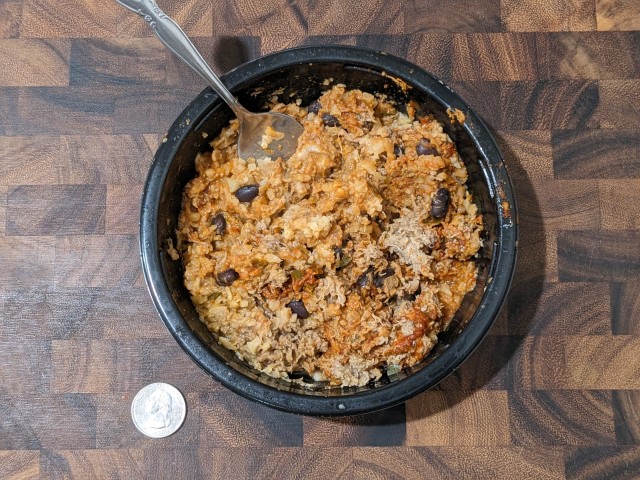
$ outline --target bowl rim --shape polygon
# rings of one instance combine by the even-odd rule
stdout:
[[[360,392],[341,396],[313,396],[274,388],[247,377],[216,356],[187,325],[170,293],[160,260],[161,248],[157,239],[158,216],[160,197],[169,167],[181,144],[191,129],[197,128],[198,120],[222,100],[210,88],[206,88],[184,109],[172,125],[156,153],[148,174],[143,193],[140,218],[140,254],[146,285],[157,311],[168,329],[178,343],[200,367],[231,390],[245,397],[284,411],[310,415],[334,416],[359,414],[384,409],[398,404],[435,385],[458,368],[480,343],[494,323],[509,290],[515,269],[518,233],[516,204],[511,183],[501,154],[489,129],[460,96],[436,77],[408,61],[384,52],[348,46],[327,45],[293,48],[277,52],[240,65],[220,78],[232,90],[247,79],[294,64],[340,62],[372,68],[401,79],[425,92],[440,104],[464,111],[466,119],[463,125],[488,167],[484,174],[490,176],[488,189],[496,208],[498,232],[492,263],[492,277],[486,288],[479,308],[452,344],[430,363],[429,368],[424,368],[401,380]]]

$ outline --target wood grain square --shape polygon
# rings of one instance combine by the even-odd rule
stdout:
[[[635,0],[595,0],[597,31],[636,31],[640,30],[640,4]]]
[[[165,86],[136,86],[128,87],[119,93],[115,100],[114,107],[114,118],[113,133],[120,134],[138,134],[161,133],[167,131],[181,111],[204,89],[204,85],[200,83],[169,88]]]
[[[136,234],[139,230],[139,224],[140,208],[143,185],[115,185],[111,184],[107,186],[106,203],[106,220],[105,233],[110,234]]]
[[[164,448],[147,448],[143,449],[144,454],[143,461],[143,473],[141,478],[154,478],[158,476],[158,472],[162,472],[166,479],[178,479],[193,480],[214,478],[207,475],[209,472],[202,468],[200,458],[199,452],[194,446],[182,447],[169,446]],[[235,450],[231,455],[226,456],[219,459],[220,462],[231,462],[235,465],[249,462],[251,458],[242,459]],[[210,461],[218,449],[211,447],[205,449]]]
[[[203,444],[214,443],[220,447],[249,447],[302,446],[303,440],[303,421],[301,416],[282,412],[245,399],[226,389],[202,393],[198,397],[197,403],[192,403],[192,408],[198,409],[201,425],[200,440]]]
[[[55,241],[53,237],[16,237],[2,236],[0,240],[0,277],[0,285],[9,287],[28,286],[42,286],[51,284],[54,277],[54,250]]]
[[[268,35],[269,36],[254,37],[259,45],[259,55],[262,56],[282,50],[301,46],[308,44],[318,45],[322,43],[325,37],[312,36],[289,36],[285,37]],[[336,44],[340,41],[328,41],[327,44]],[[337,38],[345,38],[343,37],[334,37]],[[355,40],[354,38],[353,44],[355,44]]]
[[[501,82],[477,81],[460,82],[452,81],[448,84],[474,111],[479,116],[494,129],[499,128],[502,123],[501,106]]]
[[[418,65],[434,75],[444,80],[452,79],[453,35],[446,33],[423,33],[409,36],[409,44],[406,56],[408,60]]]
[[[17,38],[20,33],[21,22],[22,18],[23,2],[22,0],[4,0],[0,5],[0,38]]]
[[[558,262],[557,231],[551,231],[546,232],[535,225],[529,225],[521,220],[519,227],[519,233],[518,256],[516,266],[516,270],[513,282],[515,285],[527,283],[534,285],[540,285],[540,290],[543,281],[554,282],[559,281],[558,268]],[[533,291],[534,296],[539,292]]]
[[[74,449],[95,448],[96,416],[96,409],[91,396],[82,394],[11,396],[0,392],[0,409],[3,413],[3,417],[0,421],[0,450]]]
[[[26,341],[35,342],[43,340],[70,339],[80,340],[105,339],[167,338],[168,332],[154,309],[146,289],[137,288],[119,289],[89,288],[69,288],[45,289],[37,287],[30,288],[9,288],[0,291],[0,303],[3,307],[5,316],[0,318],[0,328],[8,337],[18,337]]]
[[[74,135],[60,137],[60,156],[52,166],[55,180],[50,183],[77,183],[98,184],[137,185],[144,182],[148,171],[159,143],[154,135],[137,135],[94,135],[90,137]]]
[[[18,93],[20,89],[16,87],[0,87],[0,135],[5,135],[8,126],[14,123],[17,115],[18,107]]]
[[[56,339],[124,339],[131,340],[139,338],[149,339],[158,338],[166,339],[168,334],[164,325],[158,316],[145,289],[135,288],[68,288],[46,293],[46,331],[50,337]]]
[[[125,393],[138,390],[144,385],[160,378],[166,382],[171,383],[184,392],[212,391],[222,387],[213,381],[211,377],[198,367],[167,332],[162,338],[146,338],[130,339],[120,338],[115,341],[115,360],[113,391]],[[159,317],[157,321],[161,323]]]
[[[207,37],[212,35],[213,27],[213,16],[214,6],[213,2],[205,2],[198,0],[163,0],[160,6],[164,12],[174,19],[187,34],[191,37]],[[116,36],[129,38],[154,37],[153,31],[145,21],[139,16],[134,14],[125,8],[116,5]],[[217,16],[220,10],[216,10]]]
[[[464,391],[470,391],[479,389],[492,390],[503,390],[511,388],[511,358],[517,350],[522,339],[516,336],[498,335],[488,335],[466,361],[457,369],[436,386],[435,389],[449,392]]]
[[[0,236],[4,236],[5,234],[6,213],[7,195],[8,187],[6,186],[0,185]]]
[[[304,37],[302,43],[303,46],[313,46],[322,45],[326,46],[337,45],[346,45],[355,46],[359,35],[336,35],[326,34],[324,35],[309,35]]]
[[[0,165],[0,177],[3,185],[14,185],[25,184],[29,185],[48,184],[68,182],[69,178],[66,171],[58,173],[57,165],[62,162],[59,137],[33,136],[12,136],[10,137],[0,137],[0,157],[2,161]]]
[[[493,325],[487,334],[489,336],[502,336],[508,334],[508,321],[509,323],[507,308],[503,306],[499,312],[495,320]]]
[[[307,447],[303,448],[289,447],[277,447],[271,448],[198,448],[197,453],[197,463],[189,468],[188,472],[193,472],[194,478],[215,479],[236,478],[261,480],[284,479],[327,480],[334,479],[353,478],[354,467],[352,459],[352,448],[336,447]]]
[[[591,446],[572,449],[566,453],[565,468],[566,480],[595,480],[600,479],[631,480],[637,479],[640,468],[640,448],[636,447]]]
[[[114,376],[113,391],[123,393],[132,392],[136,392],[145,385],[154,381],[153,349],[158,347],[158,342],[154,340],[141,338],[143,339],[120,339],[115,341],[115,353],[116,357],[113,376]],[[178,388],[182,388],[181,384]]]
[[[543,50],[538,44],[537,35],[532,33],[492,33],[488,34],[453,34],[453,78],[464,81],[473,80],[505,81],[510,80],[535,80],[539,78],[544,78],[545,58],[540,55]]]
[[[548,336],[531,337],[525,340],[516,360],[516,380],[522,388],[533,389],[638,389],[640,385],[640,363],[637,356],[640,340],[637,336],[562,336],[558,337]]]
[[[268,2],[255,2],[251,0],[243,0],[235,2],[228,2],[221,0],[214,0],[213,5],[213,34],[218,35],[244,35],[267,36],[271,35],[278,36],[302,36],[308,33],[307,20],[309,16],[308,0],[276,0]],[[329,10],[325,9],[322,14],[328,14]]]
[[[636,125],[640,124],[640,80],[599,80],[600,100],[597,113],[600,124],[602,128],[612,128],[619,127],[624,129]]]
[[[113,379],[116,348],[112,341],[92,340],[53,340],[51,350],[52,378],[51,387],[52,393],[109,393],[113,387]]]
[[[94,396],[97,409],[96,447],[102,450],[117,449],[148,448],[160,448],[197,445],[200,428],[200,418],[197,410],[191,407],[197,403],[197,394],[182,392],[187,406],[187,413],[184,423],[177,432],[170,437],[159,439],[153,439],[144,435],[134,427],[131,416],[131,406],[136,392],[120,394],[100,394]]]
[[[473,391],[428,391],[406,402],[407,428],[407,446],[504,446],[509,445],[508,398],[506,391],[477,390]]]
[[[9,392],[16,395],[29,394],[44,394],[49,392],[51,377],[51,343],[43,340],[22,338],[20,341],[4,332],[0,336],[0,385]],[[11,317],[11,322],[23,322],[21,317]]]
[[[53,3],[47,0],[24,0],[21,35],[25,38],[69,38],[102,37],[114,36],[116,32],[117,12],[122,8],[114,2],[96,2],[92,0],[59,0]]]
[[[463,0],[453,3],[446,0],[437,0],[430,2],[407,2],[403,3],[404,17],[404,33],[412,33],[441,31],[454,32],[502,32],[502,24],[500,16],[500,2],[496,0],[483,0],[479,3],[471,0]]]
[[[612,283],[610,288],[612,313],[611,317],[613,333],[617,335],[640,335],[640,286],[636,280],[622,283]]]
[[[604,179],[609,178],[640,178],[640,164],[637,160],[640,155],[640,130],[636,128],[628,129],[594,129],[562,130],[553,132],[552,137],[554,168],[555,175],[559,178],[588,179],[592,182],[594,178]]]
[[[160,376],[167,382],[171,383],[184,391],[195,392],[210,392],[223,389],[222,385],[217,382],[191,359],[167,332],[161,339],[153,339],[147,342],[145,348],[149,348],[150,353],[142,359],[149,359],[152,366],[152,374],[156,377]],[[162,322],[158,316],[157,321]]]
[[[86,87],[33,87],[26,89],[19,89],[17,96],[17,105],[10,120],[5,127],[5,134],[10,135],[91,135],[99,133],[112,133],[113,126],[114,100],[111,93],[102,89],[94,89]]]
[[[104,449],[98,450],[75,449],[71,450],[47,450],[42,452],[41,470],[45,478],[67,478],[71,479],[80,478],[143,478],[143,451],[134,449],[126,450]]]
[[[76,39],[71,42],[71,63],[69,84],[76,86],[90,86],[101,87],[107,85],[163,85],[167,83],[166,61],[169,54],[166,48],[155,38],[138,38],[134,39]]]
[[[523,341],[514,359],[514,386],[518,389],[531,389],[536,390],[570,388],[571,382],[568,376],[566,361],[566,346],[567,338],[563,336],[528,336]]]
[[[541,480],[555,480],[563,477],[564,467],[564,456],[562,451],[546,447],[527,448],[517,447],[500,448],[490,447],[416,447],[394,448],[353,448],[354,464],[362,474],[358,478],[366,479],[379,478],[391,478],[416,479],[431,478],[511,480],[515,478],[533,478]]]
[[[7,195],[7,209],[6,234],[18,236],[54,235],[59,236],[104,233],[105,225],[106,186],[97,185],[60,185],[56,186],[20,185],[9,189]]]
[[[595,29],[596,23],[594,5],[593,0],[555,0],[542,2],[538,0],[502,0],[501,5],[501,14],[505,28],[510,31],[536,32],[559,31],[586,31]]]
[[[35,480],[41,478],[40,461],[41,454],[39,451],[23,450],[16,450],[12,451],[0,451],[0,477],[7,480]]]
[[[216,36],[214,37],[201,37],[192,39],[194,44],[214,71],[219,74],[223,74],[242,64],[255,59],[261,55],[261,47],[264,37],[246,36]],[[204,89],[206,85],[202,78],[182,61],[174,55],[169,55],[164,63],[167,71],[167,83],[171,85],[183,86],[190,90],[198,91]],[[290,37],[286,37],[276,41],[285,44],[290,41]]]
[[[304,437],[304,446],[398,446],[404,444],[406,435],[405,412],[405,404],[396,407],[368,414],[337,418],[304,417],[303,421]]]
[[[530,285],[526,283],[514,285],[510,293],[508,303],[509,316],[512,318],[527,319],[526,321],[514,321],[509,323],[509,333],[513,335],[606,335],[612,333],[609,283],[577,283],[565,282],[563,283],[545,283],[542,290],[536,298],[532,298]]]
[[[45,320],[48,313],[45,298],[46,287],[38,286],[33,287],[23,286],[7,286],[0,290],[0,304],[3,313],[0,317],[0,329],[3,333],[0,338],[6,339],[13,338],[21,338],[23,342],[34,343],[51,339],[48,324]],[[14,321],[17,317],[21,321]]]
[[[535,226],[544,226],[545,230],[572,229],[586,229],[600,224],[600,213],[598,183],[587,180],[557,180],[535,179],[529,181],[536,199],[534,203],[530,198],[518,203],[518,216],[528,227]],[[521,188],[517,201],[525,197],[525,193]],[[519,187],[522,182],[519,180],[515,182]]]
[[[501,129],[543,129],[566,129],[582,127],[598,127],[595,115],[599,97],[598,86],[595,82],[585,82],[573,80],[556,81],[520,82],[502,82],[500,89]]]
[[[0,39],[0,63],[3,67],[0,71],[0,86],[65,86],[69,84],[70,41],[64,40],[12,39]]]
[[[127,289],[101,289],[90,294],[90,301],[88,305],[87,317],[81,317],[87,319],[87,328],[78,328],[78,336],[90,336],[95,325],[100,323],[101,337],[105,339],[135,339],[139,338],[150,339],[165,339],[169,337],[166,327],[159,317],[152,303],[146,288],[136,288]],[[61,333],[70,331],[63,323],[59,313],[58,320]],[[76,295],[78,289],[73,289]]]
[[[404,32],[405,19],[402,2],[386,2],[382,0],[375,0],[364,3],[351,0],[346,1],[332,0],[309,0],[309,15],[308,34],[313,35],[324,34],[328,33],[342,35],[357,34],[361,35],[384,34],[400,34]]]
[[[54,284],[58,287],[115,287],[124,288],[133,286],[141,275],[141,269],[138,256],[138,241],[135,235],[111,235],[105,236],[93,235],[79,236],[56,237],[55,244],[55,271]]]
[[[612,395],[616,437],[618,445],[640,445],[640,391],[636,390],[614,390]]]
[[[640,65],[636,60],[636,53],[640,48],[640,32],[611,32],[607,33],[591,32],[584,33],[564,32],[551,34],[549,38],[549,71],[551,78],[602,79],[616,80],[638,78],[640,74]]]
[[[546,229],[540,220],[541,214],[540,200],[532,182],[523,178],[512,180],[516,197],[516,202],[520,209],[524,204],[529,214],[519,216],[519,252],[514,280],[515,284],[526,282],[537,282],[541,284],[543,277],[548,281],[556,281],[558,277],[557,260],[557,231],[552,229]]]
[[[637,280],[640,273],[640,234],[636,231],[602,231],[585,230],[581,231],[563,231],[558,233],[558,264],[560,281],[608,281],[621,282]]]
[[[412,39],[410,36],[400,35],[357,35],[355,45],[362,48],[380,51],[403,58],[407,58],[408,50]]]
[[[549,179],[553,177],[553,168],[551,138],[551,132],[544,130],[501,130],[496,132],[495,136],[505,160],[510,177],[516,179]]]
[[[624,179],[612,180],[602,180],[598,181],[599,200],[601,212],[601,228],[609,230],[636,230],[640,229],[640,211],[637,207],[640,203],[640,178],[631,180]]]
[[[616,441],[614,429],[613,412],[611,402],[611,393],[606,391],[541,391],[526,391],[516,390],[509,393],[510,432],[513,444],[529,446],[546,445],[615,445]]]

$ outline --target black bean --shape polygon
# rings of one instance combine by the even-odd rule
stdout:
[[[216,227],[215,228],[217,234],[219,235],[223,235],[226,231],[227,225],[226,220],[223,214],[221,213],[217,213],[212,219],[211,224]]]
[[[239,201],[246,203],[250,202],[258,196],[259,192],[259,185],[248,185],[239,188],[234,194]]]
[[[229,269],[219,273],[216,278],[218,285],[223,286],[230,286],[233,282],[239,278],[239,274],[233,269]]]
[[[323,122],[325,126],[331,127],[335,127],[340,126],[340,122],[338,118],[332,115],[328,114],[323,114],[322,117]]]
[[[359,287],[364,288],[369,284],[371,279],[371,275],[374,269],[374,268],[370,266],[364,273],[360,275],[356,281],[356,283]]]
[[[440,188],[433,197],[430,212],[433,217],[437,219],[445,218],[447,212],[450,200],[450,195],[449,191],[445,188]]]
[[[289,309],[299,317],[297,318],[305,319],[309,317],[309,313],[305,307],[303,302],[298,300],[294,300],[285,305]]]
[[[356,281],[356,283],[359,287],[363,288],[367,286],[368,285],[370,280],[368,271],[367,271],[360,275]]]
[[[404,147],[396,144],[395,146],[394,144],[394,154],[397,156],[404,154]]]
[[[384,280],[394,275],[395,274],[395,270],[394,269],[390,267],[386,269],[379,273],[374,276],[374,285],[378,288],[382,288],[384,284]]]
[[[393,251],[389,250],[387,250],[384,252],[384,256],[389,262],[394,261],[399,259],[399,257],[397,253]]]
[[[433,144],[431,144],[430,140],[426,138],[422,138],[417,145],[416,150],[417,155],[438,155],[438,151]]]
[[[295,370],[291,372],[288,372],[288,374],[289,378],[293,380],[300,379],[305,383],[315,383],[315,382],[311,376],[303,369],[299,370]]]
[[[309,104],[308,108],[308,112],[311,113],[318,114],[319,110],[320,110],[321,106],[320,102],[316,100],[310,104]]]

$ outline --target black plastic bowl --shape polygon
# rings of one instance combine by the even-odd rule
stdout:
[[[141,215],[141,253],[145,279],[158,312],[175,339],[197,364],[230,389],[246,397],[285,411],[314,415],[350,415],[382,409],[402,402],[436,384],[461,365],[484,337],[498,314],[510,284],[515,264],[517,237],[515,206],[511,185],[500,153],[488,129],[461,98],[441,82],[415,65],[384,53],[341,46],[327,46],[286,50],[245,64],[223,76],[224,82],[246,107],[256,111],[264,109],[271,94],[278,90],[280,99],[286,102],[301,98],[303,106],[309,104],[328,88],[325,79],[373,93],[382,92],[401,103],[413,99],[424,112],[434,114],[455,142],[469,172],[469,186],[484,217],[486,233],[480,254],[477,287],[467,295],[449,330],[441,335],[438,345],[422,362],[373,385],[344,388],[329,388],[313,383],[305,387],[262,374],[242,362],[231,352],[219,345],[199,319],[183,284],[181,263],[170,258],[166,251],[167,239],[174,239],[184,185],[195,176],[194,159],[232,118],[231,110],[209,88],[202,92],[181,114],[172,126],[157,153],[149,174],[144,192]],[[452,123],[446,113],[448,108],[461,110],[467,118],[462,125]],[[397,79],[404,81],[410,88],[402,89]]]

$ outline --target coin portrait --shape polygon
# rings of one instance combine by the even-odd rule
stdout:
[[[145,403],[145,415],[147,419],[146,424],[148,427],[156,429],[166,428],[169,424],[170,417],[172,410],[172,405],[171,395],[162,389],[158,389],[151,394]]]
[[[153,438],[160,438],[168,436],[174,433],[181,427],[186,415],[186,404],[180,391],[171,385],[164,383],[153,383],[141,389],[135,397],[131,405],[131,414],[134,425],[141,433]]]

